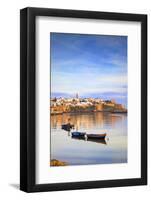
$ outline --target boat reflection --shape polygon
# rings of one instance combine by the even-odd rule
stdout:
[[[94,139],[90,138],[92,139],[88,138],[88,139],[83,138],[79,138],[71,137],[72,139],[77,140],[82,140],[86,142],[93,142],[102,144],[107,145],[107,143],[105,139],[98,139],[100,140],[96,139],[92,138]]]

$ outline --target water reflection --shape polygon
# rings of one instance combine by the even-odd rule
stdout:
[[[70,165],[95,164],[112,163],[122,163],[127,162],[127,114],[118,114],[106,113],[96,112],[98,113],[76,114],[71,114],[55,115],[51,116],[51,159],[56,159],[61,160],[66,162]],[[100,140],[92,140],[88,139],[86,142],[84,139],[77,139],[71,137],[71,133],[61,129],[62,124],[67,124],[70,118],[70,123],[75,125],[75,130],[84,132],[89,133],[100,134],[106,132],[107,134],[107,140],[102,141]]]
[[[89,129],[93,128],[95,126],[102,128],[105,126],[109,125],[113,127],[113,128],[118,126],[119,125],[118,122],[124,121],[127,116],[126,114],[117,114],[105,113],[101,113],[97,112],[99,113],[81,114],[71,114],[55,115],[51,116],[51,127],[54,129],[58,129],[56,128],[61,127],[62,124],[64,124],[68,123],[69,117],[71,121],[71,124],[74,124],[76,128],[77,127],[79,128],[81,127],[85,127],[83,128]]]
[[[72,139],[79,140],[85,140],[87,142],[93,142],[97,143],[104,144],[106,145],[107,143],[105,139],[91,139],[77,138],[73,138],[72,136]]]

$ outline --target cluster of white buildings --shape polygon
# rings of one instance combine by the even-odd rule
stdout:
[[[115,112],[127,112],[127,111],[122,104],[118,104],[113,100],[104,100],[100,98],[79,98],[77,94],[75,98],[61,98],[63,97],[57,98],[51,98],[51,114],[57,114],[71,112],[94,112],[98,111]]]
[[[104,103],[106,102],[101,99],[95,98],[96,99],[92,98],[52,98],[51,101],[51,106],[59,106],[64,105],[68,106],[66,105],[71,106],[91,106],[95,104]]]

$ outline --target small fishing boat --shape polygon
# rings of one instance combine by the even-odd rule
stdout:
[[[105,139],[106,135],[106,133],[102,134],[86,134],[87,138],[90,139]]]
[[[79,138],[85,138],[86,133],[84,132],[73,132],[71,133],[72,137]]]
[[[69,123],[65,124],[63,124],[62,127],[63,130],[70,131],[73,127],[74,129],[74,125]]]

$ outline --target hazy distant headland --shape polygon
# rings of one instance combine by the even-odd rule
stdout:
[[[114,100],[103,100],[100,98],[79,98],[77,94],[75,98],[61,98],[63,97],[57,98],[51,98],[50,100],[51,110],[51,114],[55,114],[72,113],[77,113],[94,112],[104,112],[123,113],[127,113],[127,109],[124,106],[124,105],[118,103]]]

